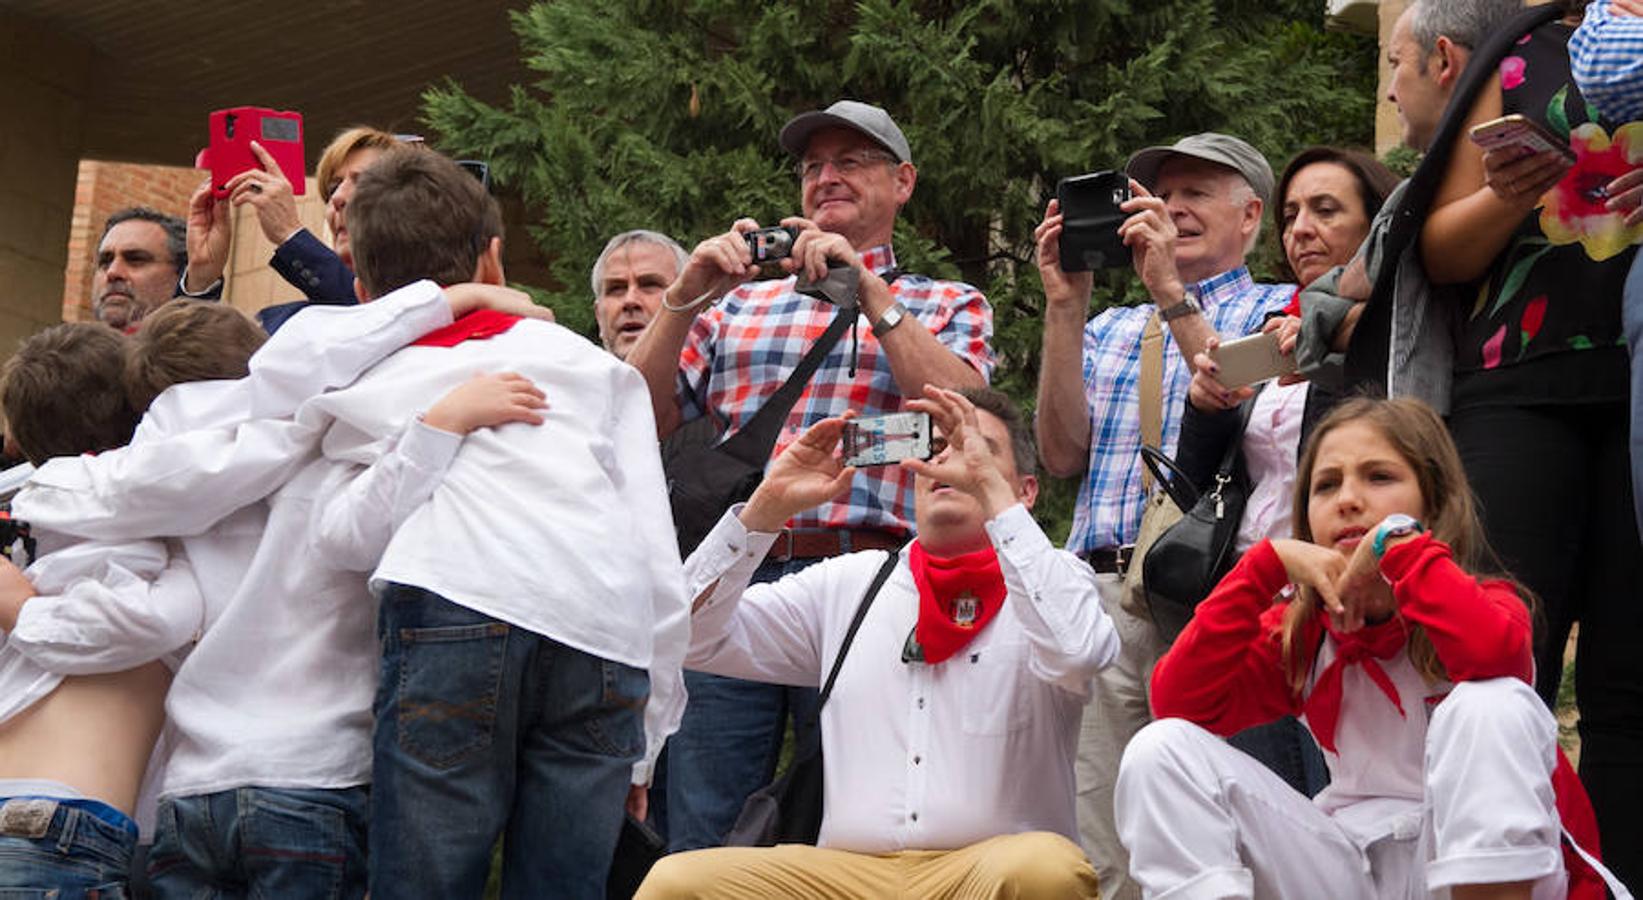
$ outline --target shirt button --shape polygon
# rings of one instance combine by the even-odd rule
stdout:
[[[917,765],[921,763],[922,757],[916,754],[913,759],[913,764]]]
[[[917,822],[919,817],[917,812],[912,812],[910,815],[911,821]]]
[[[925,705],[924,698],[921,697],[917,699],[917,709],[923,709]]]

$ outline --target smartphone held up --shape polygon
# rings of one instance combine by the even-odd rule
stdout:
[[[906,459],[928,459],[932,456],[931,419],[925,412],[903,412],[855,419],[846,422],[842,442],[845,465],[857,467],[891,465]]]
[[[1123,171],[1103,171],[1060,180],[1057,189],[1058,204],[1063,220],[1059,243],[1061,270],[1071,272],[1125,267],[1130,265],[1131,253],[1118,234],[1119,227],[1128,216],[1119,207],[1131,197],[1128,177]]]
[[[300,113],[248,106],[213,111],[209,117],[209,143],[196,157],[195,167],[210,170],[213,192],[220,200],[228,196],[227,183],[241,173],[263,167],[250,147],[253,140],[272,156],[290,182],[292,195],[304,195],[306,186],[302,117]]]

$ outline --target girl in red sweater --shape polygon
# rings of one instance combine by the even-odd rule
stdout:
[[[1419,401],[1357,399],[1342,404],[1317,427],[1298,466],[1294,519],[1298,539],[1264,541],[1251,549],[1198,609],[1194,619],[1155,668],[1151,689],[1156,721],[1137,735],[1124,753],[1115,799],[1121,837],[1131,854],[1131,872],[1151,898],[1424,898],[1447,888],[1453,898],[1560,898],[1571,895],[1553,776],[1559,760],[1555,721],[1533,691],[1530,612],[1511,580],[1475,577],[1489,557],[1457,453],[1438,415]],[[1284,715],[1300,715],[1325,752],[1332,783],[1312,802],[1218,738]],[[1579,829],[1595,849],[1588,805]]]

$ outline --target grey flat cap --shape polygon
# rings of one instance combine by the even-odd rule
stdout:
[[[840,100],[824,110],[802,113],[785,124],[779,135],[780,145],[794,156],[802,156],[815,131],[831,127],[844,127],[858,132],[872,139],[894,155],[899,162],[912,162],[910,148],[904,135],[889,114],[881,108],[852,100]]]
[[[1185,156],[1212,162],[1232,169],[1242,176],[1264,203],[1270,204],[1275,182],[1273,171],[1264,156],[1247,142],[1225,134],[1207,132],[1182,138],[1171,146],[1157,146],[1144,149],[1131,156],[1126,166],[1126,173],[1151,191],[1154,187],[1161,166],[1173,156]]]

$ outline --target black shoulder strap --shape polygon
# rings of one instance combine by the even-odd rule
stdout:
[[[899,559],[899,550],[887,552],[887,557],[859,604],[842,642],[828,676],[819,696],[818,708],[826,703],[831,693],[845,657],[866,614],[880,590],[894,569]]]
[[[1262,391],[1266,389],[1268,383],[1262,383],[1253,395],[1241,405],[1239,414],[1240,418],[1239,428],[1231,443],[1224,454],[1217,473],[1222,476],[1229,476],[1235,467],[1241,453],[1242,439],[1252,417],[1255,405]]]
[[[827,330],[819,337],[781,387],[763,404],[746,425],[720,445],[719,450],[752,466],[761,466],[767,461],[790,412],[826,356],[856,320],[860,308],[852,303],[847,306],[841,304]],[[889,285],[902,275],[900,270],[890,270],[880,276]]]
[[[1563,15],[1561,3],[1549,3],[1524,9],[1483,40],[1470,57],[1441,118],[1434,139],[1410,180],[1389,225],[1381,271],[1346,354],[1346,377],[1349,384],[1377,383],[1385,388],[1390,350],[1391,298],[1404,252],[1418,237],[1437,192],[1448,169],[1449,158],[1474,105],[1477,95],[1498,69],[1499,64],[1523,36]]]

